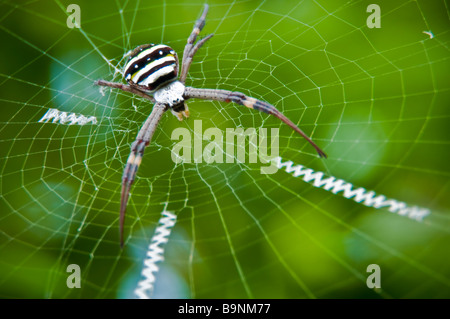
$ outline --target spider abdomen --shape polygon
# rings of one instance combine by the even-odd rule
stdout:
[[[131,85],[137,86],[149,91],[154,91],[166,84],[177,80],[178,72],[178,58],[176,53],[173,49],[166,45],[161,44],[157,45],[153,44],[147,44],[136,47],[130,54],[130,58],[125,67],[124,74],[125,80]]]

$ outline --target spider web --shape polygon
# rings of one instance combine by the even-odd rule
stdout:
[[[80,1],[81,29],[66,27],[68,1],[5,1],[1,2],[0,33],[4,46],[0,68],[1,112],[0,141],[1,196],[0,201],[0,293],[1,297],[76,298],[133,298],[147,251],[164,209],[177,215],[155,282],[154,298],[356,298],[450,298],[449,247],[450,168],[449,101],[450,27],[447,1],[377,1],[381,9],[381,29],[366,27],[368,1],[208,1],[210,8],[203,34],[215,34],[196,55],[187,80],[189,87],[236,90],[273,104],[308,134],[330,157],[321,161],[311,146],[277,119],[236,105],[205,101],[189,100],[191,117],[181,123],[169,113],[164,116],[146,153],[131,192],[125,229],[126,245],[122,251],[119,246],[118,223],[122,171],[135,136],[151,110],[151,104],[127,93],[92,86],[96,79],[120,81],[126,53],[141,43],[162,42],[174,48],[180,56],[195,20],[199,17],[204,2],[188,1],[118,1],[109,6],[93,1]],[[281,170],[272,175],[260,174],[261,163],[174,163],[171,159],[173,129],[186,128],[194,138],[194,120],[201,120],[202,128],[279,128],[280,157],[402,202],[431,210],[422,223],[382,209],[378,210],[317,187]],[[66,267],[72,263],[81,266],[81,289],[68,289]],[[370,263],[381,267],[381,289],[369,289],[366,284]],[[51,119],[42,120],[49,110],[55,110]]]

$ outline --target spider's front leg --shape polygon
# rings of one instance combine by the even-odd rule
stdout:
[[[215,100],[229,103],[230,101],[240,105],[272,115],[276,117],[289,126],[309,142],[317,151],[320,157],[326,158],[327,156],[324,151],[320,148],[298,127],[290,120],[272,105],[266,102],[255,99],[256,98],[249,97],[242,93],[218,89],[199,89],[190,87],[186,87],[184,93],[184,99],[196,98],[206,100]]]
[[[163,104],[158,103],[155,104],[151,113],[140,130],[135,140],[131,146],[131,151],[124,169],[122,179],[121,201],[120,210],[120,243],[122,248],[124,243],[123,236],[125,217],[126,210],[130,189],[134,181],[138,169],[141,163],[145,148],[149,145],[158,124],[163,114],[167,110],[167,106]]]
[[[106,81],[104,80],[98,80],[94,82],[94,85],[103,86],[105,87],[116,88],[126,92],[129,92],[135,94],[152,102],[152,103],[156,103],[153,97],[133,86],[127,85],[122,83]]]

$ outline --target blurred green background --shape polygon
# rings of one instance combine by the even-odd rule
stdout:
[[[315,140],[330,157],[326,160],[318,159],[312,147],[275,118],[233,105],[189,100],[191,118],[181,123],[169,114],[164,116],[142,163],[128,205],[125,249],[119,248],[118,219],[122,170],[131,144],[152,106],[125,93],[93,87],[96,79],[122,81],[118,72],[125,62],[124,54],[138,45],[149,42],[170,44],[181,56],[186,40],[203,7],[203,1],[117,1],[2,1],[0,13],[1,60],[0,67],[0,296],[4,298],[133,298],[146,250],[164,207],[178,215],[157,276],[154,298],[450,298],[450,219],[449,118],[450,25],[447,1],[376,1],[381,9],[381,29],[369,29],[366,24],[368,1],[208,1],[210,9],[203,34],[215,34],[196,55],[186,84],[192,87],[234,89],[273,104]],[[260,163],[221,164],[187,163],[175,165],[170,159],[173,130],[180,126],[192,131],[194,120],[202,120],[203,128],[280,128],[280,157],[407,203],[431,209],[432,214],[421,223],[381,210],[374,209],[314,187],[281,171],[273,175],[260,175]],[[37,122],[50,108],[97,117],[98,125],[66,125]],[[77,263],[81,269],[81,289],[70,289],[66,285],[66,266]],[[381,290],[366,288],[367,265],[378,264],[381,268]],[[66,7],[73,2],[81,7],[81,29],[68,29]]]

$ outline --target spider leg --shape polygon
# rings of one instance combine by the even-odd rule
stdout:
[[[193,30],[188,38],[187,43],[184,49],[183,54],[182,65],[180,75],[180,82],[185,83],[186,78],[192,61],[195,54],[202,45],[214,35],[211,34],[200,40],[194,45],[198,35],[204,27],[206,18],[208,11],[209,5],[205,4],[203,12],[200,18],[196,22],[194,26]]]
[[[120,243],[123,248],[123,236],[125,217],[126,210],[130,189],[134,181],[138,169],[141,163],[145,148],[148,146],[151,140],[159,122],[163,114],[167,109],[165,105],[157,103],[155,104],[151,113],[139,131],[135,141],[131,144],[131,151],[124,169],[122,179],[121,201],[120,210]]]
[[[155,102],[154,98],[142,91],[132,86],[116,82],[111,82],[103,80],[98,80],[94,82],[94,85],[103,86],[120,89],[120,90],[132,93],[149,100],[153,103],[155,103]]]
[[[251,97],[249,97],[242,93],[225,90],[215,89],[200,89],[189,87],[185,88],[184,96],[186,100],[190,98],[196,98],[206,100],[214,100],[226,102],[233,102],[274,116],[278,118],[293,129],[309,142],[316,150],[320,157],[326,158],[327,156],[307,135],[290,120],[279,111],[272,105],[266,102],[261,101]]]

